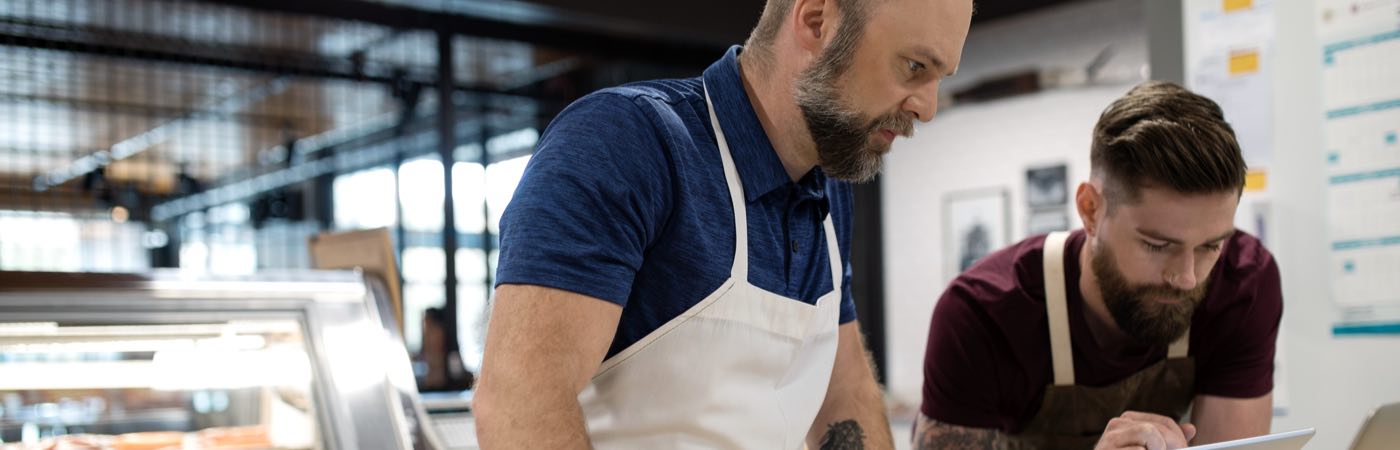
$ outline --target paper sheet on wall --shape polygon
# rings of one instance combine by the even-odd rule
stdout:
[[[1273,47],[1275,28],[1273,0],[1190,0],[1185,3],[1186,81],[1188,88],[1217,102],[1234,130],[1247,163],[1252,171],[1265,171],[1272,161],[1273,147],[1272,93],[1273,87]]]
[[[1319,29],[1323,43],[1322,54],[1323,131],[1328,182],[1328,212],[1331,255],[1331,286],[1333,301],[1341,308],[1343,323],[1334,328],[1338,333],[1379,324],[1400,323],[1400,0],[1362,2],[1325,0],[1318,3]]]
[[[1237,230],[1251,234],[1260,240],[1266,248],[1274,248],[1275,243],[1273,237],[1274,223],[1270,197],[1267,193],[1247,191],[1243,195],[1236,212],[1235,225]],[[1288,377],[1286,371],[1286,343],[1287,331],[1286,323],[1281,323],[1276,343],[1273,400],[1273,416],[1282,417],[1289,415],[1291,401],[1288,386]],[[1285,294],[1284,302],[1288,302],[1290,298]]]
[[[1257,237],[1268,247],[1272,230],[1266,176],[1273,154],[1273,48],[1275,25],[1273,0],[1188,0],[1184,5],[1186,53],[1186,82],[1190,89],[1217,102],[1234,130],[1250,172],[1243,197],[1236,216],[1236,228]],[[1287,415],[1289,406],[1287,378],[1284,372],[1285,346],[1281,340],[1276,344],[1274,403],[1274,416]]]

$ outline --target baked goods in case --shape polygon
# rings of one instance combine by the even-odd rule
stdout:
[[[107,448],[103,444],[112,438],[110,436],[83,434],[85,435],[71,435],[45,439],[36,444],[13,443],[9,444],[0,444],[0,450],[103,450]]]
[[[205,449],[260,449],[273,448],[268,435],[268,430],[267,426],[255,425],[257,426],[233,427],[224,427],[208,428],[197,433],[198,448]]]
[[[111,450],[169,450],[180,449],[183,445],[185,433],[173,431],[169,432],[145,432],[122,434],[113,439],[110,445]]]

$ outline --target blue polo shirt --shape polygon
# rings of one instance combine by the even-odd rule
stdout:
[[[796,183],[791,180],[761,126],[740,78],[737,56],[741,48],[735,46],[697,78],[640,82],[602,90],[585,96],[566,108],[547,128],[500,223],[500,250],[497,284],[528,284],[560,289],[601,299],[624,307],[608,356],[614,355],[676,317],[713,292],[730,276],[735,240],[733,210],[705,99],[704,87],[707,83],[741,179],[747,206],[749,246],[749,281],[758,287],[809,304],[833,289],[823,221],[831,213],[844,269],[840,322],[855,320],[849,260],[853,197],[849,184],[829,179],[816,167]]]

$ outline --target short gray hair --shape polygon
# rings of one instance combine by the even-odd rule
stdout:
[[[768,0],[757,25],[752,31],[745,44],[745,52],[762,64],[771,63],[771,48],[785,20],[792,10],[795,0]],[[855,44],[863,33],[871,7],[875,0],[837,0],[836,2],[841,22],[832,43],[833,47],[827,51],[837,51],[842,58],[834,58],[840,61],[849,61],[849,56],[854,52]]]

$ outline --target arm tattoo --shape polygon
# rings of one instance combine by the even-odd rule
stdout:
[[[1005,448],[1008,443],[1003,433],[993,429],[964,427],[940,422],[925,417],[920,414],[915,432],[915,448],[919,450],[980,450]]]
[[[860,450],[865,448],[864,443],[865,436],[861,427],[857,421],[853,420],[846,420],[839,422],[830,424],[826,433],[823,437],[819,447],[822,450]]]

